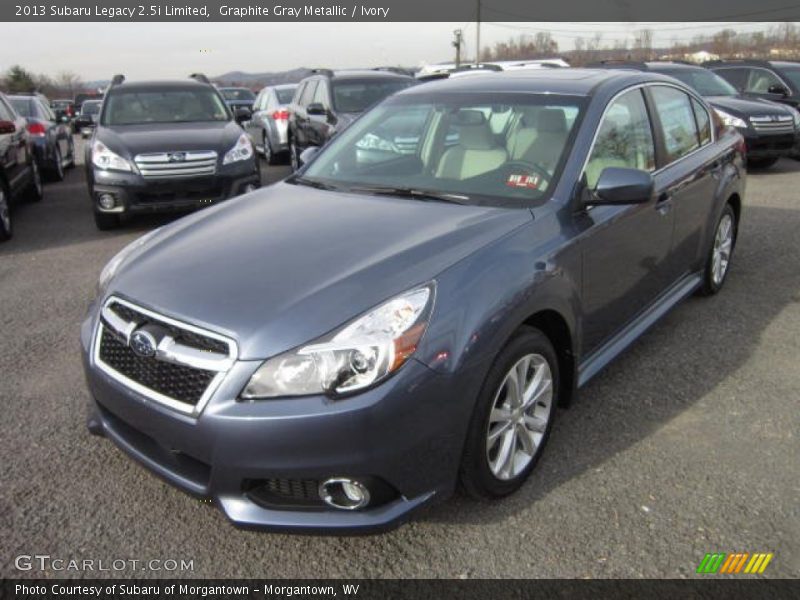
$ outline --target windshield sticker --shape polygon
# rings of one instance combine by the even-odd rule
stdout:
[[[537,175],[532,175],[510,174],[505,184],[509,187],[517,188],[538,189],[540,184],[541,178]]]

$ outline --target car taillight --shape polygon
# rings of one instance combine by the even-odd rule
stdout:
[[[274,120],[288,120],[289,116],[289,111],[287,110],[278,110],[274,112],[273,112],[272,116]]]
[[[43,136],[46,134],[46,130],[44,126],[40,123],[28,123],[27,128],[28,132],[32,135]]]

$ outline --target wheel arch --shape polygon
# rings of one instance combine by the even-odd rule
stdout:
[[[535,328],[539,330],[548,338],[555,349],[559,364],[560,393],[559,406],[568,407],[574,398],[576,391],[576,376],[575,351],[573,341],[573,333],[565,317],[555,309],[544,309],[536,312],[528,317],[521,325]]]

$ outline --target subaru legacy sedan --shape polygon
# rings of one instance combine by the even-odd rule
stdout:
[[[499,499],[523,485],[542,455],[560,406],[667,311],[692,293],[713,294],[721,289],[729,271],[742,210],[745,179],[742,136],[722,122],[698,94],[671,78],[650,72],[565,69],[498,73],[431,83],[403,90],[367,112],[286,180],[159,228],[125,247],[104,269],[80,336],[92,402],[88,428],[182,490],[213,500],[237,526],[329,532],[374,531],[396,525],[422,505],[445,499],[459,487],[477,498]]]

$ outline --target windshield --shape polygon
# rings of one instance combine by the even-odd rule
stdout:
[[[81,114],[86,115],[94,115],[98,114],[102,102],[84,102],[81,108]]]
[[[395,97],[374,108],[333,139],[296,182],[374,193],[389,193],[412,189],[416,197],[451,195],[460,202],[510,206],[519,206],[549,197],[571,144],[586,99],[580,97],[543,94],[452,94],[434,93]]]
[[[669,75],[681,81],[695,90],[702,96],[735,96],[739,94],[733,86],[720,76],[710,71],[704,70],[686,70],[665,71],[664,73]]]
[[[333,81],[333,101],[334,107],[337,111],[347,113],[360,113],[394,93],[409,86],[411,82],[403,80],[383,80],[379,79],[353,80],[348,79],[341,81]]]
[[[276,91],[277,98],[280,105],[285,105],[290,104],[293,98],[297,86],[289,88],[277,88]]]
[[[254,93],[248,89],[242,88],[224,88],[219,90],[225,99],[231,101],[253,101],[255,97]]]
[[[33,117],[33,104],[29,98],[9,98],[10,101],[13,107],[18,114],[23,117]]]
[[[208,122],[229,120],[230,116],[225,104],[214,90],[206,87],[191,89],[180,89],[157,91],[145,91],[123,90],[115,91],[107,97],[102,119],[105,126],[112,126],[157,123]]]
[[[789,79],[796,88],[800,89],[800,68],[784,68],[780,73],[785,76],[786,79]]]

